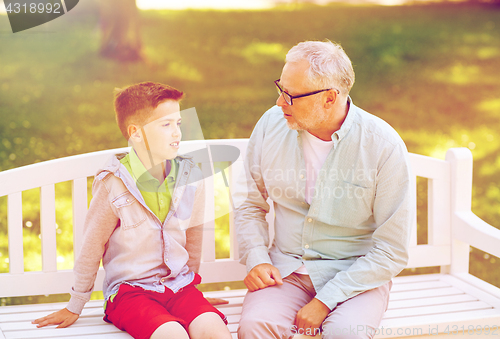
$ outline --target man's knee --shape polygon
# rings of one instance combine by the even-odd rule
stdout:
[[[239,323],[238,332],[238,338],[243,339],[253,339],[272,338],[287,339],[291,337],[291,333],[289,328],[283,327],[283,325],[273,321],[272,317],[262,317],[258,316],[254,317],[247,316],[241,318]]]
[[[238,332],[243,331],[241,332],[249,333],[261,328],[268,328],[270,324],[269,323],[271,319],[264,317],[248,315],[246,315],[240,319],[239,324]]]

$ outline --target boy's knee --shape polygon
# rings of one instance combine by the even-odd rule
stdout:
[[[165,323],[163,325],[159,326],[151,336],[150,339],[160,339],[164,338],[168,336],[171,336],[175,338],[185,339],[189,339],[189,338],[188,334],[184,328],[180,323],[173,321]]]
[[[207,312],[202,314],[193,320],[189,326],[189,334],[191,339],[231,339],[231,335],[226,325],[222,319],[217,313],[211,312]]]

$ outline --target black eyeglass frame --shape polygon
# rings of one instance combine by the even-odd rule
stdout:
[[[274,81],[275,84],[279,95],[283,95],[283,97],[285,101],[289,106],[293,105],[293,99],[310,96],[316,94],[326,91],[333,90],[337,91],[337,94],[340,94],[340,90],[333,88],[324,89],[311,92],[305,94],[297,95],[293,96],[287,92],[281,87],[279,83],[280,79]],[[288,96],[289,100],[288,102],[287,98]],[[284,95],[282,94],[286,94],[286,96]]]

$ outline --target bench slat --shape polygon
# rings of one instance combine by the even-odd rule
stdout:
[[[235,208],[234,203],[232,197],[232,193],[234,192],[238,178],[238,176],[243,175],[244,167],[243,161],[235,161],[229,168],[229,173],[230,193],[229,200],[230,198],[230,212],[229,219],[230,243],[230,258],[234,260],[239,260],[239,257],[237,237],[234,220],[234,213],[233,209]]]
[[[3,315],[8,314],[25,313],[29,312],[44,311],[55,311],[60,309],[66,306],[67,302],[58,302],[54,303],[44,303],[36,304],[16,305],[0,307],[0,319],[3,319]],[[85,309],[99,308],[103,308],[104,300],[91,300],[85,305]]]
[[[396,292],[415,291],[429,289],[433,289],[440,288],[449,287],[453,286],[450,283],[439,280],[435,281],[430,281],[418,282],[402,284],[394,284],[391,290],[391,293]]]
[[[2,172],[2,185],[0,185],[0,196],[8,195],[19,191],[23,191],[47,185],[71,180],[82,177],[93,176],[99,168],[101,168],[112,155],[130,151],[129,146],[124,148],[114,149],[78,155],[47,161],[9,170]],[[64,168],[63,172],[60,168]]]
[[[483,327],[488,326],[492,326],[500,323],[500,310],[491,309],[479,310],[464,312],[458,312],[435,315],[428,315],[409,317],[388,319],[384,317],[379,328],[401,329],[403,334],[406,328],[411,330],[422,328],[424,334],[428,334],[429,328],[433,328],[438,325],[441,333],[445,330],[446,326],[450,325],[449,331],[452,330],[451,326],[456,326],[460,328],[464,326],[466,327],[470,325]],[[394,331],[392,335],[379,335],[374,338],[378,339],[395,337],[396,332]],[[452,339],[454,336],[450,336]]]
[[[454,287],[446,287],[448,288],[431,289],[427,289],[420,291],[394,292],[394,294],[391,290],[390,299],[391,301],[404,300],[412,300],[416,298],[422,298],[431,297],[444,296],[457,295],[464,294],[464,292]]]
[[[216,258],[215,251],[215,217],[214,208],[215,204],[214,193],[214,176],[210,176],[204,180],[205,184],[205,220],[207,220],[204,226],[203,241],[203,245],[202,262],[214,262]],[[211,163],[203,163],[201,166],[203,171],[209,170],[212,171]]]
[[[414,213],[413,219],[411,227],[411,235],[409,245],[411,247],[416,247],[417,245],[417,213]],[[411,175],[410,178],[410,187],[411,191],[410,194],[413,198],[417,196],[417,176],[415,175]],[[413,199],[415,200],[413,201],[415,210],[417,210],[417,199]]]
[[[63,308],[66,306],[66,303],[62,303],[57,309],[53,309],[30,311],[29,310],[23,313],[9,314],[5,314],[0,316],[0,324],[9,322],[26,321],[30,321],[47,315]],[[104,316],[104,312],[102,307],[94,308],[88,308],[86,307],[82,310],[81,317],[91,317],[98,316],[102,318]]]
[[[0,297],[9,296],[42,295],[52,294],[69,293],[74,281],[73,271],[67,270],[60,270],[56,272],[27,272],[18,275],[10,274],[0,274]],[[102,283],[104,279],[104,271],[102,268],[98,271],[95,291],[102,290]]]
[[[236,261],[229,259],[220,259],[213,262],[203,262],[200,268],[200,272],[199,272],[202,277],[202,282],[205,283],[221,282],[234,281],[241,281],[245,278],[246,274],[246,270],[245,266],[240,264]]]
[[[422,298],[418,298],[407,300],[390,300],[388,308],[391,309],[422,307],[433,305],[449,305],[464,302],[477,301],[478,299],[472,296],[465,294],[458,294],[460,295],[445,296],[441,296]]]
[[[32,321],[19,321],[17,322],[12,322],[2,325],[2,330],[6,332],[9,331],[34,330],[37,329],[35,325],[30,322]],[[81,317],[70,327],[84,327],[91,326],[106,325],[107,323],[103,321],[102,317],[93,316],[95,317]]]
[[[41,233],[42,255],[42,270],[45,272],[57,272],[57,257],[56,234],[55,196],[55,184],[51,184],[40,187],[40,215]]]
[[[73,220],[73,240],[74,260],[76,261],[82,247],[84,223],[88,207],[87,198],[88,200],[87,191],[87,178],[85,177],[83,178],[79,178],[72,181],[72,198]]]
[[[413,175],[433,179],[443,178],[449,175],[450,171],[450,166],[449,162],[442,160],[418,154],[410,153],[409,156],[410,161]]]
[[[92,339],[131,339],[132,337],[128,334],[125,332],[121,332],[117,333],[96,334],[92,335]],[[84,339],[89,337],[86,335],[76,335],[72,337],[77,339],[80,338]]]
[[[17,339],[40,338],[67,338],[70,336],[78,335],[83,337],[95,334],[124,333],[114,326],[101,325],[99,326],[75,327],[71,326],[63,329],[51,328],[42,328],[34,330],[15,331],[6,333],[6,339]],[[126,338],[131,338],[131,336],[127,334]]]
[[[482,301],[471,301],[467,302],[449,305],[450,304],[438,305],[428,305],[425,307],[401,308],[392,310],[388,309],[384,315],[384,319],[398,318],[405,317],[413,316],[432,315],[438,315],[452,313],[456,313],[465,311],[478,310],[483,310],[492,309],[492,306]]]
[[[428,180],[428,244],[433,245],[441,245],[450,246],[451,218],[451,213],[442,213],[442,211],[451,211],[451,203],[449,198],[450,186],[450,178],[449,174],[443,178]]]
[[[22,192],[8,194],[8,225],[9,271],[12,274],[20,274],[24,272],[23,230],[22,198]]]
[[[442,280],[464,291],[464,292],[473,296],[480,300],[484,300],[488,302],[492,306],[500,310],[500,294],[493,295],[487,291],[478,288],[473,285],[462,280],[452,275],[443,275]],[[472,279],[468,281],[472,282]],[[483,282],[488,285],[490,284]]]
[[[410,257],[406,268],[426,267],[437,266],[443,266],[451,264],[451,245],[419,245],[415,247],[410,247],[409,252]]]
[[[399,285],[409,283],[428,281],[436,281],[440,280],[440,274],[419,274],[421,275],[416,275],[398,276],[393,279],[393,282],[398,284]]]

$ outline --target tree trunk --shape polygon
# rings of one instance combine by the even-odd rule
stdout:
[[[132,62],[142,60],[142,55],[141,51],[142,47],[139,26],[139,14],[135,0],[101,0],[100,5],[101,33],[101,45],[100,54],[104,57],[113,59],[124,62]]]

